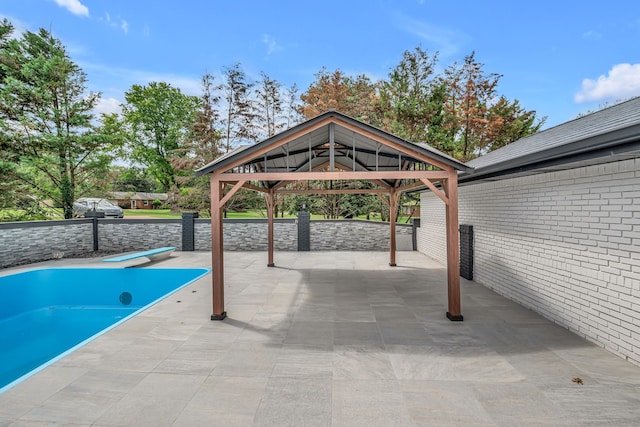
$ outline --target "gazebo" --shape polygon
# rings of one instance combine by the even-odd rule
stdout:
[[[211,174],[212,277],[213,305],[212,320],[222,320],[227,316],[224,307],[224,268],[222,208],[237,191],[243,188],[261,192],[265,196],[268,221],[268,266],[274,266],[274,208],[280,194],[376,194],[384,200],[389,207],[390,249],[390,266],[396,266],[396,215],[399,198],[403,191],[425,186],[440,198],[446,207],[448,306],[447,317],[453,321],[462,321],[460,298],[458,221],[458,172],[473,172],[471,168],[426,144],[412,143],[335,111],[329,111],[251,146],[241,146],[196,171],[196,175]],[[362,180],[372,182],[371,188],[339,188],[313,189],[294,184],[307,181],[353,182]]]

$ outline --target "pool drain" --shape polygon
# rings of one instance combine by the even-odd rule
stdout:
[[[132,297],[131,293],[127,292],[122,292],[119,297],[119,301],[124,305],[129,305],[132,301]]]

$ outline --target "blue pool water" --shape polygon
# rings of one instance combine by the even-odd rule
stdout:
[[[0,393],[21,381],[59,358],[170,294],[209,273],[209,269],[187,269],[125,268],[121,269],[61,268],[34,270],[6,276],[0,276]]]

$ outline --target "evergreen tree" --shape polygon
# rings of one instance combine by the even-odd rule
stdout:
[[[443,79],[447,92],[445,102],[445,111],[450,119],[446,125],[448,137],[454,142],[454,150],[451,154],[463,161],[467,161],[489,151],[500,147],[539,130],[545,119],[536,120],[535,111],[527,111],[521,108],[518,101],[509,101],[503,96],[498,95],[497,88],[501,75],[496,73],[484,73],[482,64],[475,59],[475,53],[473,52],[465,57],[462,65],[454,64],[446,70]]]
[[[440,80],[434,76],[437,63],[438,54],[430,55],[424,50],[419,47],[412,51],[404,51],[401,62],[390,72],[388,80],[381,82],[380,95],[380,106],[384,113],[384,126],[392,133],[414,142],[426,142],[440,149],[446,148],[448,144],[443,139],[442,127],[446,121],[444,113],[444,88]]]
[[[86,75],[69,57],[64,46],[46,30],[42,29],[36,33],[26,32],[18,38],[11,38],[14,28],[5,18],[0,25],[0,149],[3,153],[0,169],[23,183],[26,191],[40,198],[51,200],[63,209],[65,218],[71,218],[73,201],[97,171],[104,172],[110,160],[108,150],[116,141],[113,136],[101,132],[102,128],[95,126],[92,112],[101,94],[86,91]]]

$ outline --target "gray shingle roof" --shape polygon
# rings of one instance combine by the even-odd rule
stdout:
[[[109,195],[111,199],[117,199],[121,200],[125,199],[132,200],[153,200],[157,199],[163,201],[168,200],[168,193],[157,193],[135,192],[110,192]]]
[[[621,138],[628,138],[630,134],[623,131],[640,125],[640,96],[556,126],[519,140],[511,144],[466,163],[476,169],[476,173],[482,174],[483,170],[492,170],[505,169],[573,153],[600,148],[604,145],[613,144]]]

